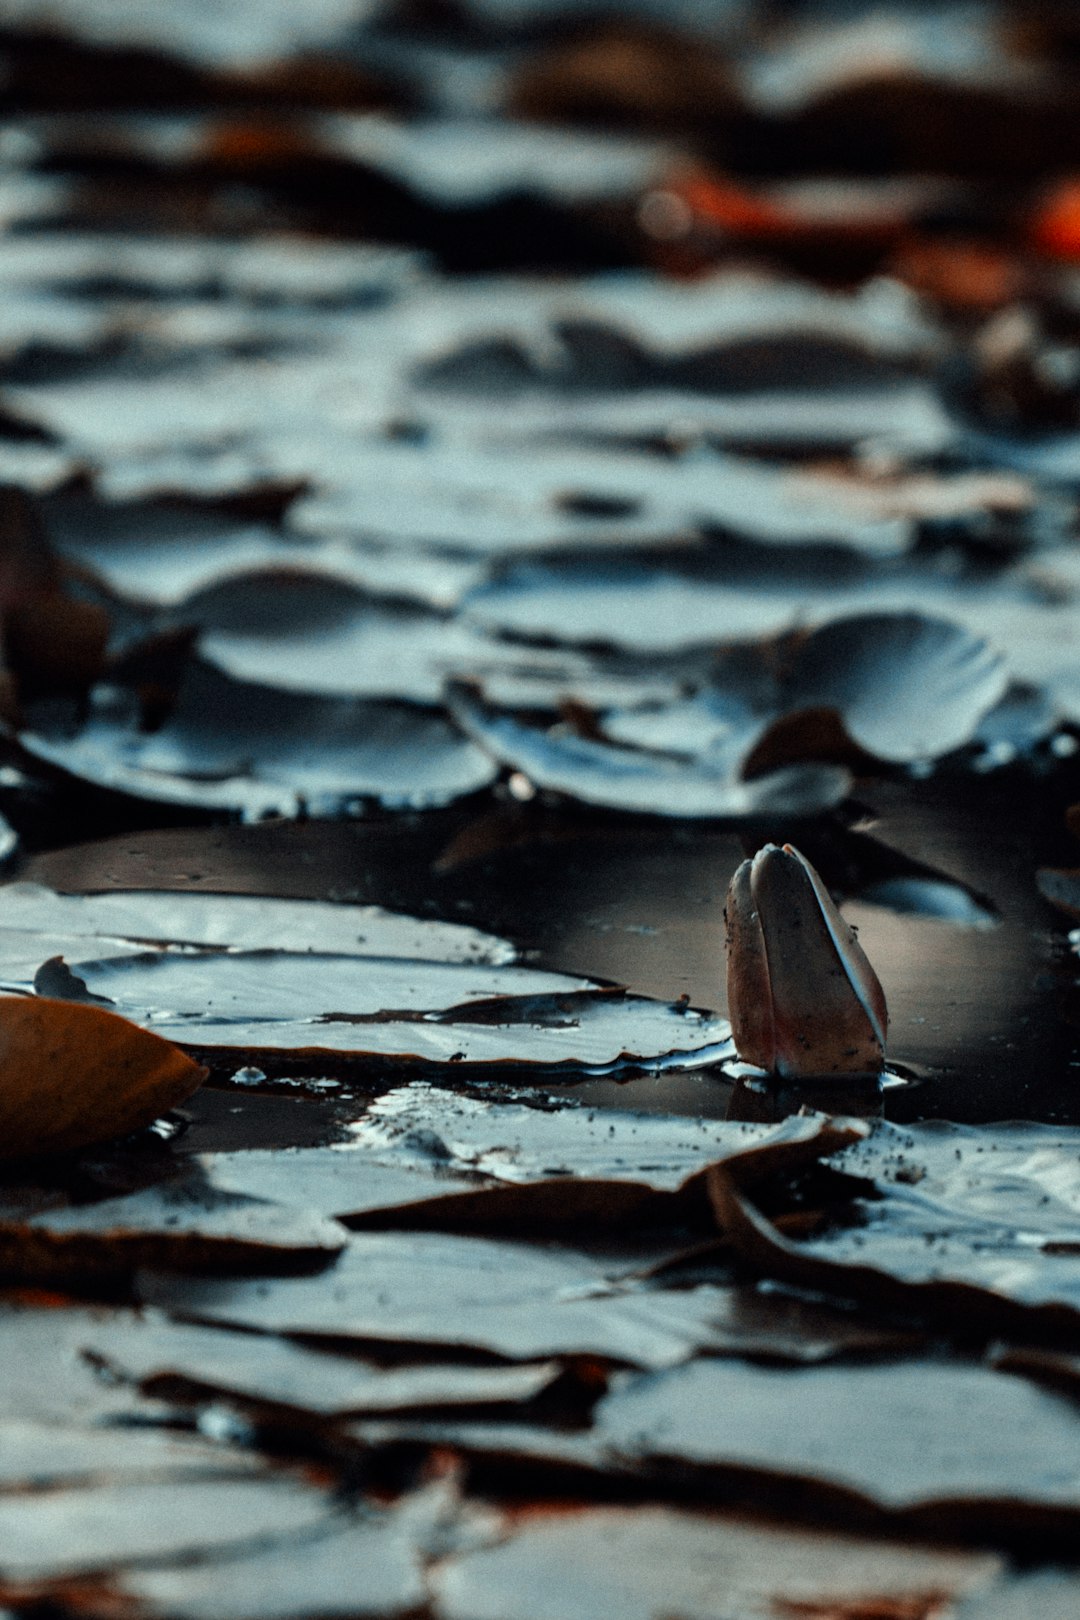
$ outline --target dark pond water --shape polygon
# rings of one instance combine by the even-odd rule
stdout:
[[[723,897],[734,866],[767,836],[796,838],[838,893],[885,985],[891,1013],[890,1058],[906,1082],[869,1095],[849,1085],[825,1091],[758,1088],[715,1071],[584,1082],[573,1089],[583,1102],[715,1116],[770,1117],[809,1103],[835,1110],[884,1114],[899,1121],[938,1116],[972,1122],[1018,1118],[1080,1122],[1080,1041],[1067,922],[1038,893],[1034,877],[1040,865],[1070,865],[1076,857],[1062,814],[1080,794],[1080,764],[1067,759],[1041,779],[1016,771],[861,784],[852,813],[806,826],[733,831],[706,825],[673,826],[489,800],[450,812],[356,823],[279,823],[141,831],[34,856],[19,875],[74,889],[156,887],[365,901],[471,923],[507,935],[538,965],[619,981],[638,992],[724,1010]],[[246,1099],[210,1089],[200,1104],[192,1145],[240,1144],[254,1129],[260,1140],[312,1141],[334,1116],[334,1105],[278,1097]],[[898,893],[905,903],[960,913],[964,921],[896,909]]]

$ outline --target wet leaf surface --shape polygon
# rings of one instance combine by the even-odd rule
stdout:
[[[777,1242],[770,1270],[848,1296],[866,1293],[904,1310],[937,1314],[963,1308],[973,1322],[996,1317],[1023,1334],[1075,1314],[1080,1207],[1075,1178],[1080,1162],[1080,1135],[1046,1126],[1004,1124],[986,1130],[932,1122],[903,1129],[880,1123],[866,1143],[854,1146],[840,1162],[849,1173],[866,1181],[869,1198],[856,1198],[835,1226],[801,1244],[788,1244],[736,1196],[715,1185],[716,1209],[725,1229],[750,1253]]]
[[[0,165],[0,1014],[27,1026],[0,1093],[33,1107],[6,1127],[0,1194],[0,1607],[19,1618],[228,1617],[676,1615],[711,1620],[1053,1620],[1075,1610],[1077,1103],[1076,851],[1080,461],[1080,129],[1072,95],[1080,32],[1064,6],[878,7],[635,0],[618,16],[536,0],[143,8],[17,0],[0,21],[7,112]],[[795,842],[813,864],[880,977],[890,1011],[885,1073],[861,1081],[778,1078],[733,1062],[723,983],[722,908],[731,873],[765,844]],[[140,1110],[117,1111],[116,1012],[139,1051],[154,1032],[212,1067],[191,1096],[151,1085]],[[830,1006],[789,926],[783,989],[803,1038]]]
[[[322,1532],[191,1568],[132,1570],[117,1583],[120,1594],[137,1604],[139,1612],[211,1620],[243,1620],[257,1613],[292,1620],[302,1616],[336,1616],[344,1599],[354,1615],[412,1614],[425,1599],[425,1539],[434,1539],[439,1526],[424,1524],[424,1515],[407,1502],[401,1506],[329,1523]]]
[[[402,959],[436,963],[504,964],[514,960],[514,947],[506,941],[465,925],[399,915],[377,906],[338,906],[265,897],[136,891],[110,895],[64,895],[35,884],[9,883],[0,893],[0,924],[5,942],[4,973],[19,977],[9,962],[16,951],[35,952],[33,936],[41,934],[68,941],[67,955],[96,953],[102,940],[123,955],[157,944],[243,950],[285,949],[294,953]]]
[[[332,1262],[347,1238],[341,1226],[313,1214],[273,1203],[221,1195],[194,1175],[114,1199],[24,1213],[15,1206],[0,1210],[0,1274],[15,1280],[52,1282],[124,1276],[148,1265],[224,1273],[322,1269]]]
[[[167,727],[147,737],[139,732],[129,704],[104,705],[75,738],[23,731],[20,743],[35,760],[64,770],[94,786],[165,804],[231,812],[253,819],[272,814],[296,814],[303,805],[334,813],[370,800],[398,808],[428,808],[486,788],[495,773],[489,761],[437,715],[419,708],[290,694],[232,682],[199,665],[193,671]]]
[[[299,1279],[235,1284],[146,1278],[140,1287],[144,1300],[184,1317],[270,1331],[332,1339],[471,1347],[515,1361],[555,1355],[595,1355],[636,1365],[667,1365],[713,1343],[711,1320],[717,1305],[717,1289],[706,1283],[682,1293],[618,1285],[618,1266],[582,1254],[485,1238],[420,1232],[355,1235],[339,1258],[329,1283]]]
[[[703,1214],[703,1177],[708,1166],[720,1164],[743,1183],[809,1162],[860,1132],[859,1121],[830,1122],[821,1117],[788,1120],[774,1127],[686,1120],[643,1113],[577,1108],[546,1096],[540,1106],[496,1104],[418,1083],[388,1092],[371,1103],[360,1121],[347,1128],[347,1139],[324,1148],[204,1154],[201,1165],[216,1188],[256,1198],[283,1198],[359,1226],[381,1222],[458,1230],[488,1227],[515,1233],[524,1224],[537,1230],[609,1227],[628,1220]]]

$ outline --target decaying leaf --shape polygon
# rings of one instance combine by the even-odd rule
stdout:
[[[137,1131],[191,1096],[205,1078],[205,1070],[170,1043],[97,1006],[33,997],[1,996],[0,1001],[0,1158],[70,1151]]]

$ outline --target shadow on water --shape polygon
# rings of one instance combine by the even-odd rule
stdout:
[[[839,895],[884,983],[891,1013],[890,1058],[910,1083],[867,1094],[834,1086],[827,1094],[790,1087],[737,1087],[716,1071],[586,1081],[571,1090],[588,1103],[713,1116],[773,1117],[809,1102],[841,1111],[883,1112],[898,1121],[937,1116],[971,1122],[1020,1117],[1080,1123],[1080,1032],[1065,1020],[1073,977],[1064,920],[1041,899],[1034,881],[1039,865],[1072,865],[1078,855],[1061,821],[1065,807],[1080,796],[1080,766],[1074,759],[1039,781],[1019,772],[862,785],[853,823],[771,830],[772,837],[794,836]],[[725,1010],[722,904],[731,872],[762,839],[705,825],[632,822],[489,800],[465,810],[365,823],[288,823],[149,831],[37,856],[19,874],[68,888],[186,888],[366,901],[472,923],[508,935],[536,964],[623,982],[636,992]],[[923,903],[961,915],[964,922],[892,908]]]

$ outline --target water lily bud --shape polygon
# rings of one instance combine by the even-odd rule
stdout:
[[[726,905],[729,1011],[738,1056],[769,1072],[790,1078],[843,1074],[879,1074],[883,1066],[888,1014],[880,982],[849,925],[844,921],[812,865],[791,846],[766,845],[753,859],[744,861],[731,880]]]

